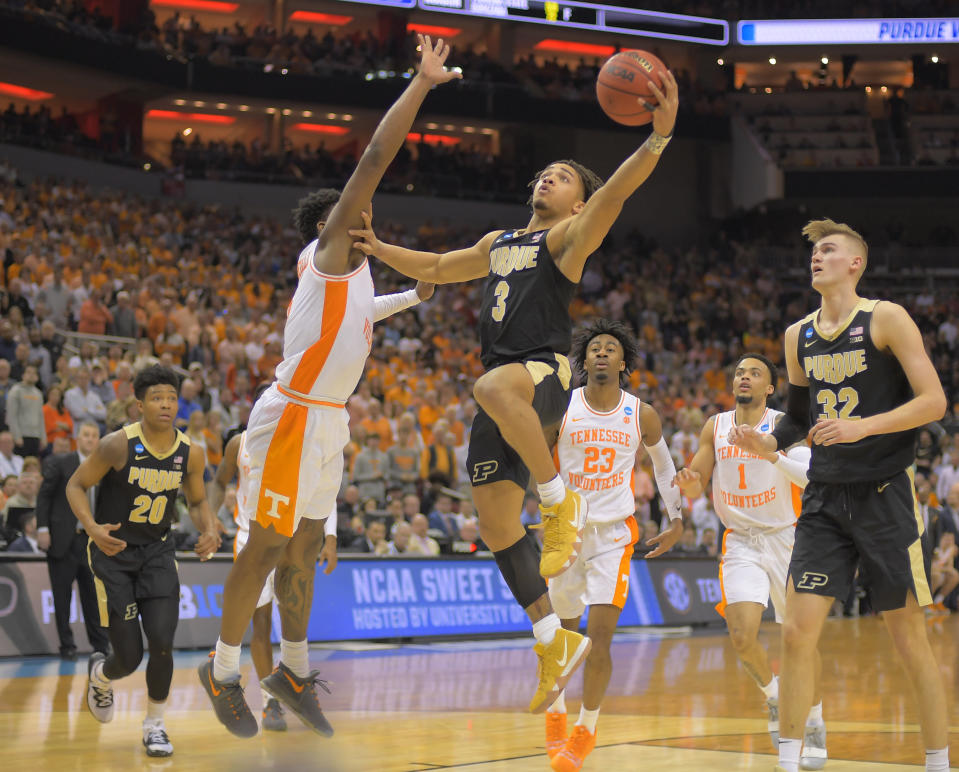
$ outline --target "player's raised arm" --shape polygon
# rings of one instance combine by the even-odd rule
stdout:
[[[678,87],[672,73],[667,70],[664,83],[665,95],[651,81],[649,86],[659,102],[653,111],[653,134],[628,158],[621,164],[613,174],[586,202],[579,214],[571,219],[559,246],[555,248],[552,239],[548,242],[560,268],[567,277],[579,277],[586,260],[603,242],[620,213],[624,202],[642,185],[652,172],[672,134],[678,109]]]
[[[190,517],[200,534],[195,546],[195,552],[201,556],[203,560],[207,560],[213,556],[221,541],[216,529],[216,520],[207,501],[204,479],[205,461],[204,454],[198,452],[189,454],[187,471],[183,484],[183,490],[188,504]]]
[[[417,113],[429,90],[435,85],[462,77],[460,73],[446,70],[444,65],[449,53],[449,46],[440,38],[434,45],[429,36],[418,35],[421,58],[418,73],[381,121],[346,185],[339,200],[332,210],[320,235],[314,261],[317,269],[325,272],[344,273],[353,241],[347,230],[359,223],[359,213],[370,209],[372,197],[386,170],[405,141]]]
[[[127,461],[127,441],[123,430],[112,433],[99,442],[96,448],[79,466],[67,482],[65,493],[72,510],[82,527],[105,555],[112,556],[126,548],[126,542],[109,535],[122,526],[116,523],[100,524],[95,522],[88,495],[89,488],[99,484],[111,469],[121,469]]]
[[[672,485],[678,487],[683,494],[692,499],[696,498],[701,495],[712,474],[715,463],[715,448],[713,436],[715,429],[715,415],[707,420],[701,432],[698,448],[688,467],[683,468],[678,471],[672,481]]]
[[[361,212],[364,228],[351,230],[350,235],[354,240],[353,247],[370,256],[374,256],[400,273],[423,282],[438,284],[462,282],[486,276],[489,271],[489,253],[492,243],[503,231],[495,231],[487,234],[472,247],[443,253],[435,253],[412,250],[380,241],[373,230],[369,213]]]

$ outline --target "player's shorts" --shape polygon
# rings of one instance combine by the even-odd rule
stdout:
[[[123,620],[135,619],[138,614],[138,601],[153,598],[179,597],[180,587],[175,558],[175,544],[171,537],[144,545],[129,545],[116,555],[108,556],[89,538],[87,549],[88,561],[94,578],[101,626],[108,627],[111,610]]]
[[[845,600],[849,595],[858,565],[875,611],[888,611],[904,607],[911,591],[921,606],[931,605],[932,599],[928,584],[929,564],[922,545],[923,522],[915,493],[912,470],[908,470],[878,481],[845,484],[809,482],[803,494],[802,513],[797,525],[795,544],[789,571],[795,590]]]
[[[505,480],[512,481],[525,490],[529,482],[530,472],[516,451],[506,442],[495,423],[482,408],[478,408],[471,427],[467,459],[467,467],[473,487]],[[568,407],[571,394],[571,371],[568,358],[556,353],[554,361],[528,361],[523,363],[533,378],[534,394],[532,405],[544,428],[560,423]]]
[[[262,589],[258,600],[256,604],[256,608],[271,604],[275,598],[274,584],[275,568],[269,574]],[[245,545],[249,537],[249,530],[246,528],[241,528],[237,530],[234,540],[233,552],[234,560]]]
[[[248,479],[249,500],[255,503],[255,520],[264,528],[273,528],[281,534],[291,538],[301,518],[323,519],[333,510],[343,474],[343,450],[349,440],[348,415],[343,407],[308,403],[282,395],[275,382],[258,400],[250,416],[245,443],[251,463]]]
[[[724,618],[726,607],[735,603],[750,602],[761,604],[765,608],[771,598],[775,611],[777,622],[782,622],[784,616],[786,583],[796,530],[790,526],[775,531],[765,532],[758,531],[746,532],[727,530],[723,536],[722,559],[719,570],[719,579],[723,599],[715,608]]]
[[[548,580],[549,597],[555,611],[561,619],[573,619],[581,616],[587,606],[600,605],[613,605],[622,610],[627,600],[631,558],[639,535],[635,518],[629,517],[624,521],[595,524],[587,523],[579,556],[572,566],[561,574]]]

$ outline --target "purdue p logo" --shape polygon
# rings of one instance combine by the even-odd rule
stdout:
[[[824,574],[806,571],[803,575],[800,580],[796,585],[796,589],[809,590],[814,590],[825,585],[828,581],[828,576]]]
[[[498,461],[492,460],[477,463],[473,465],[472,483],[478,484],[484,481],[491,475],[497,471],[498,467]]]

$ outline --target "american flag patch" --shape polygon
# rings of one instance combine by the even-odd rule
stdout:
[[[857,326],[859,327],[851,328],[849,332],[850,336],[862,335],[864,328],[861,326]]]
[[[181,456],[176,456],[174,459],[174,463],[179,464],[183,462],[183,457]]]
[[[531,240],[535,243],[539,241],[542,237],[543,236],[543,232],[539,232],[539,233],[534,234]]]

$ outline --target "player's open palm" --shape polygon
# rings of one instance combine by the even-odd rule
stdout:
[[[663,85],[665,89],[665,94],[650,80],[649,87],[658,102],[653,111],[653,130],[662,136],[668,136],[673,132],[679,105],[678,85],[672,73],[667,70],[665,74]]]
[[[684,528],[682,519],[678,518],[671,521],[667,528],[657,535],[648,539],[645,543],[645,545],[655,548],[645,556],[646,559],[655,558],[669,551],[680,539],[683,533]]]
[[[382,244],[377,237],[372,227],[370,213],[363,211],[361,215],[364,225],[363,229],[353,229],[349,230],[349,234],[356,240],[353,244],[353,248],[358,250],[369,256],[375,256],[382,247]]]
[[[110,524],[99,525],[95,528],[90,530],[89,535],[101,551],[108,556],[113,556],[127,547],[126,542],[117,538],[112,536],[111,532],[121,528],[120,524],[116,523],[108,523]]]
[[[454,79],[462,79],[462,73],[446,69],[445,63],[450,52],[450,46],[441,38],[432,44],[430,36],[419,34],[417,50],[421,52],[421,58],[419,70],[419,74],[432,84],[442,84]]]

